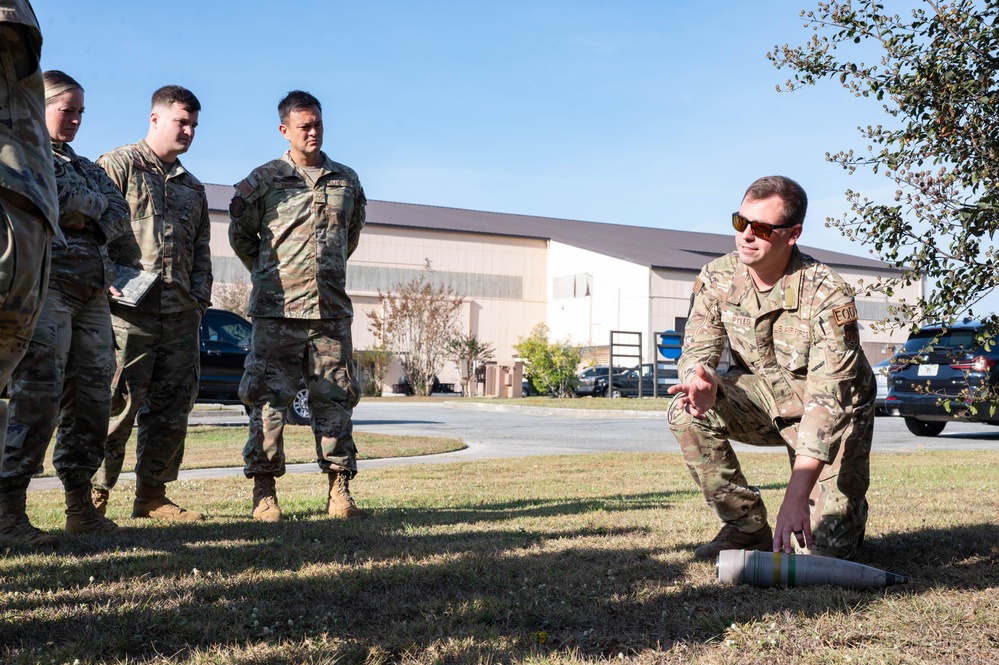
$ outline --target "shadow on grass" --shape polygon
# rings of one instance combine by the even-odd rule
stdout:
[[[603,658],[665,648],[676,642],[706,643],[716,639],[734,622],[748,622],[780,611],[813,618],[829,613],[846,615],[880,601],[885,592],[785,590],[717,586],[709,563],[694,560],[690,552],[698,543],[662,543],[650,527],[633,524],[562,527],[569,516],[576,525],[588,512],[666,510],[689,509],[693,491],[606,496],[581,500],[547,499],[492,502],[428,510],[383,509],[370,521],[331,521],[305,510],[278,524],[232,521],[179,525],[142,525],[112,542],[92,537],[67,538],[59,556],[27,556],[5,563],[0,628],[0,657],[27,662],[55,658],[59,663],[81,652],[96,660],[139,662],[177,654],[254,644],[299,644],[317,637],[333,641],[342,662],[399,661],[449,642],[455,660],[511,660],[552,651],[584,658]],[[911,576],[912,584],[886,593],[914,595],[941,588],[984,590],[999,585],[996,562],[999,525],[983,525],[888,534],[868,541],[858,560],[863,563]],[[530,530],[515,526],[523,517],[547,520]]]

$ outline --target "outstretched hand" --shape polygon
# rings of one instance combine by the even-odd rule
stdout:
[[[678,395],[675,401],[694,417],[700,419],[706,418],[706,414],[714,405],[717,398],[718,384],[716,378],[704,368],[699,362],[695,367],[695,377],[687,383],[679,384],[670,387],[667,392],[672,395]]]

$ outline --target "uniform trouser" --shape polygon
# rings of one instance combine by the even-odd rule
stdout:
[[[154,314],[118,307],[113,314],[117,366],[112,386],[111,419],[104,449],[104,460],[94,477],[93,486],[104,489],[114,488],[122,469],[126,445],[134,425],[138,424],[135,476],[146,485],[158,486],[176,480],[183,457],[189,415],[198,393],[200,363],[199,348],[200,310],[194,309],[178,313]]]
[[[67,489],[71,490],[87,484],[102,461],[110,408],[110,387],[115,365],[112,326],[107,296],[105,290],[56,279],[52,280],[27,353],[14,371],[10,387],[10,417],[0,470],[0,485],[27,485],[32,475],[42,471],[44,455],[54,431],[58,428],[52,464]]]
[[[312,320],[258,317],[253,320],[252,349],[245,362],[245,372],[239,388],[240,398],[250,411],[249,437],[243,451],[245,476],[251,477],[257,474],[279,476],[285,474],[285,462],[283,432],[287,412],[304,379],[308,389],[312,428],[316,444],[317,461],[322,472],[345,471],[356,475],[356,449],[352,434],[352,410],[359,400],[360,391],[352,365],[351,318]]]
[[[52,234],[51,228],[39,212],[26,210],[4,190],[0,190],[0,386],[6,385],[14,369],[26,352],[47,291]],[[0,399],[0,445],[6,435],[8,414],[7,403]]]
[[[767,512],[758,487],[749,486],[728,437],[752,445],[767,446],[784,445],[793,468],[798,422],[772,418],[765,405],[773,403],[762,391],[767,389],[755,375],[734,370],[723,375],[723,396],[708,413],[705,420],[696,419],[682,410],[676,401],[669,409],[670,426],[681,448],[688,470],[707,501],[721,520],[746,531],[754,531],[766,525]],[[869,466],[873,427],[873,403],[858,408],[854,413],[852,425],[831,462],[824,467],[809,499],[814,553],[843,558],[852,556],[863,535],[867,518],[866,492],[869,486]]]

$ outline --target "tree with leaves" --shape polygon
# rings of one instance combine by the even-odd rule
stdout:
[[[456,364],[463,379],[463,392],[465,396],[471,395],[471,386],[475,378],[475,372],[479,364],[494,358],[494,349],[492,344],[480,341],[475,334],[457,335],[449,341],[449,347],[450,357]]]
[[[225,283],[215,282],[212,288],[212,303],[215,307],[236,313],[245,318],[247,317],[251,292],[251,285],[247,282],[235,282]]]
[[[392,292],[385,294],[379,291],[381,311],[368,312],[368,328],[379,342],[399,355],[404,373],[415,394],[430,395],[436,377],[444,367],[448,359],[451,340],[459,334],[463,300],[451,287],[441,284],[434,284],[426,274],[404,283],[397,283]]]
[[[545,323],[539,323],[527,338],[520,338],[514,348],[524,362],[525,377],[540,394],[548,393],[560,397],[571,396],[577,385],[576,371],[582,359],[581,347],[572,345],[568,340],[554,341],[549,340],[550,332]]]
[[[392,351],[381,345],[377,345],[371,348],[355,351],[355,361],[359,371],[362,392],[363,396],[377,396],[381,394],[385,376],[388,372],[391,363]]]
[[[895,184],[896,191],[889,201],[874,200],[849,189],[846,194],[852,211],[826,221],[847,236],[872,247],[877,256],[902,271],[898,280],[882,279],[866,288],[892,296],[895,286],[927,278],[927,292],[915,302],[895,302],[881,326],[915,329],[921,321],[936,321],[948,325],[967,315],[985,323],[977,341],[987,344],[999,331],[999,316],[981,311],[981,300],[999,285],[999,260],[993,243],[999,222],[996,205],[999,191],[999,2],[993,0],[924,1],[904,15],[892,14],[874,0],[818,3],[817,10],[801,13],[813,35],[803,47],[778,46],[766,56],[778,67],[794,71],[783,88],[789,92],[831,78],[854,95],[878,101],[886,123],[858,128],[868,148],[860,153],[847,149],[826,157],[851,173],[861,168],[881,173]],[[986,391],[968,396],[975,410],[990,400]]]

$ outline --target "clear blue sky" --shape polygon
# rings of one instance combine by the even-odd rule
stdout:
[[[151,91],[163,84],[178,83],[193,90],[203,104],[196,140],[182,161],[204,183],[233,184],[258,165],[281,154],[288,145],[277,132],[276,104],[289,89],[306,89],[324,103],[325,152],[358,171],[369,199],[383,200],[727,234],[745,187],[758,176],[779,173],[799,180],[811,198],[804,244],[867,257],[867,249],[824,227],[823,220],[849,210],[843,192],[850,187],[878,197],[894,191],[893,183],[878,175],[848,174],[824,159],[827,152],[866,148],[855,127],[886,121],[877,102],[855,99],[833,82],[792,94],[774,91],[790,74],[774,68],[764,55],[777,44],[801,44],[812,34],[797,14],[815,6],[814,0],[719,0],[435,2],[234,1],[33,0],[44,35],[42,67],[65,70],[86,88],[86,116],[74,148],[88,158],[145,136]]]

